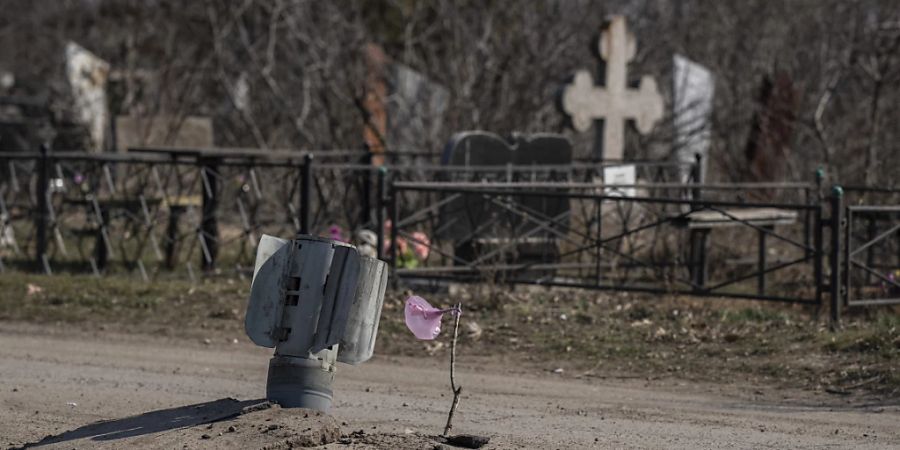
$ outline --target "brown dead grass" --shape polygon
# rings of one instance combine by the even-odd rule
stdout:
[[[501,289],[472,286],[453,290],[452,295],[419,293],[437,305],[464,304],[460,350],[462,356],[501,356],[539,370],[562,370],[573,376],[669,378],[822,390],[837,394],[870,393],[896,398],[900,391],[900,316],[894,308],[864,310],[846,318],[842,331],[829,332],[824,316],[817,319],[813,310],[777,304],[719,299],[703,299],[540,288]],[[195,285],[183,280],[152,283],[117,277],[53,276],[7,274],[0,276],[0,320],[63,324],[77,327],[199,338],[231,338],[243,335],[243,317],[250,281],[233,279],[209,279]],[[403,325],[403,301],[409,292],[390,292],[386,298],[376,352],[444,358],[449,350],[448,332],[433,342],[416,341]]]

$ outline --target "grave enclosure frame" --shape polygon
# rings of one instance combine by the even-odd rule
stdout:
[[[223,273],[222,250],[236,240],[250,245],[258,234],[321,233],[328,224],[338,223],[350,230],[365,227],[375,230],[382,255],[402,280],[484,281],[486,276],[500,282],[779,301],[822,306],[827,296],[831,301],[832,320],[837,323],[843,308],[900,302],[897,282],[879,271],[900,265],[900,241],[890,264],[875,250],[877,242],[900,235],[900,190],[848,186],[846,191],[870,199],[869,205],[849,204],[837,189],[827,198],[822,194],[821,177],[815,183],[685,184],[668,182],[669,162],[635,162],[647,182],[633,186],[655,195],[632,197],[609,196],[594,179],[605,167],[619,162],[578,162],[558,167],[487,166],[452,167],[436,164],[429,153],[388,153],[385,167],[372,166],[369,154],[363,150],[307,152],[248,149],[195,149],[139,148],[124,154],[89,154],[81,152],[52,152],[44,148],[37,152],[0,152],[0,172],[7,181],[0,180],[0,238],[11,230],[14,238],[0,258],[0,271],[31,266],[45,272],[89,270],[99,275],[110,270],[118,250],[120,265],[146,279],[181,270],[196,278],[195,263],[206,274]],[[596,220],[592,228],[579,230],[582,246],[594,250],[593,259],[581,263],[593,266],[593,278],[533,278],[529,271],[547,274],[571,270],[564,261],[533,264],[482,265],[478,268],[443,270],[427,262],[418,268],[401,268],[395,251],[400,240],[412,238],[409,215],[420,214],[435,220],[434,197],[457,193],[473,194],[504,202],[512,197],[551,198],[626,209],[651,204],[681,211],[640,230],[604,231],[604,219]],[[603,253],[629,259],[604,247],[645,230],[673,226],[688,237],[688,256],[673,254],[667,263],[688,271],[685,276],[664,280],[654,286],[604,280]],[[755,271],[743,274],[741,281],[756,281],[755,289],[728,293],[706,279],[706,240],[709,233],[684,226],[688,215],[703,210],[721,215],[756,240]],[[792,237],[764,224],[729,216],[725,208],[777,208],[795,212],[799,218]],[[805,292],[775,293],[768,283],[772,273],[806,263],[812,276]],[[55,260],[66,251],[67,238],[79,233],[94,244],[81,263],[67,266]],[[792,191],[792,201],[774,202],[722,199],[720,193],[749,195],[768,190]],[[790,245],[803,253],[798,261],[767,261],[770,245]],[[554,183],[528,182],[516,174],[531,174],[556,170],[571,181]],[[521,220],[544,226],[540,232],[554,234],[553,218],[538,218],[531,212],[506,210]],[[252,248],[245,248],[243,264],[234,263],[235,273],[244,277],[252,267]],[[79,199],[62,198],[78,175],[84,175]],[[472,182],[446,181],[440,175],[455,171],[471,177]],[[855,223],[871,216],[864,241],[860,241]],[[65,227],[74,214],[81,214],[80,230]],[[395,225],[387,236],[377,225],[390,218]],[[177,247],[190,239],[190,251],[179,260]],[[270,185],[277,181],[288,189],[274,196]],[[274,213],[278,220],[261,221],[253,215]],[[889,285],[881,293],[871,291],[873,281]],[[131,231],[113,230],[116,221],[128,223]],[[448,252],[436,242],[430,243],[434,255]],[[237,228],[236,236],[223,237],[221,228]],[[201,216],[186,226],[178,221],[192,214]],[[143,243],[117,246],[124,239],[139,242],[143,225]],[[401,201],[415,192],[422,198],[412,202]],[[161,171],[168,171],[169,179],[159,181]],[[137,195],[127,199],[128,189],[137,189]],[[874,193],[888,198],[871,202]],[[489,173],[493,182],[477,181]],[[866,253],[864,264],[855,256]],[[865,271],[862,280],[854,271]],[[573,240],[566,234],[559,241]],[[858,293],[877,294],[863,298]]]
[[[823,261],[826,255],[822,237],[829,224],[824,217],[824,205],[810,201],[802,203],[749,202],[658,196],[624,197],[597,192],[609,186],[593,183],[421,183],[391,182],[392,193],[390,209],[396,227],[392,227],[391,243],[406,239],[429,247],[453,264],[420,268],[399,268],[394,244],[388,257],[400,277],[469,281],[493,277],[504,283],[524,284],[701,296],[741,298],[819,305],[825,292]],[[482,196],[498,208],[519,219],[509,226],[512,236],[528,236],[537,233],[551,234],[572,245],[561,255],[567,260],[555,263],[495,261],[493,266],[483,260],[465,261],[435,243],[415,242],[415,236],[403,227],[435,219],[438,214],[433,207],[411,211],[405,217],[398,213],[401,208],[397,201],[404,192],[432,193],[439,196],[470,195]],[[712,229],[726,224],[738,227],[738,235],[751,231],[758,240],[752,246],[757,259],[750,263],[757,270],[729,279],[712,282],[708,279],[709,268],[707,239]],[[575,230],[563,231],[559,226],[562,219],[544,216],[538,211],[516,206],[510,199],[522,197],[563,198],[569,201],[586,203],[590,224],[572,225]],[[631,186],[617,185],[618,188],[689,191],[696,196],[704,190],[731,191],[748,189],[789,188],[804,191],[804,198],[811,199],[814,185],[801,183],[708,184],[644,183]],[[765,284],[774,272],[805,263],[810,267],[811,296],[772,294]],[[688,254],[668,253],[661,258],[646,250],[644,255],[614,246],[628,239],[641,240],[640,233],[661,232],[664,239],[681,232]],[[761,223],[759,219],[743,218],[727,209],[748,210],[761,207],[774,208],[796,212],[803,219],[793,228],[799,238],[775,231],[774,223]],[[621,223],[612,233],[604,209],[619,209],[623,204],[625,208],[644,207],[647,212],[653,207],[663,207],[675,213],[657,214],[645,223]],[[799,251],[800,256],[790,261],[767,262],[767,242],[783,242]],[[633,271],[646,270],[649,275],[614,280],[605,260],[616,258]],[[693,216],[711,211],[723,217],[714,225],[692,222]],[[738,292],[722,290],[747,280],[756,282],[754,290]]]
[[[900,304],[900,226],[900,189],[895,188],[850,185],[846,186],[835,186],[831,197],[832,207],[840,212],[839,222],[840,232],[834,239],[837,252],[835,259],[838,263],[831,276],[836,279],[833,297],[832,320],[839,323],[841,311],[848,308]]]

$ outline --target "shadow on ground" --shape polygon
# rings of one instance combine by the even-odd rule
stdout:
[[[36,447],[81,439],[90,439],[96,441],[110,441],[210,423],[238,416],[247,408],[267,403],[265,399],[239,401],[232,398],[225,398],[209,402],[149,412],[125,418],[94,423],[57,435],[48,436],[37,443],[26,444],[22,449]]]

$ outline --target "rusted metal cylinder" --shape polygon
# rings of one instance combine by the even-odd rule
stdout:
[[[266,398],[286,408],[306,408],[326,412],[330,410],[333,399],[334,364],[322,360],[276,355],[270,361],[269,365],[266,392]]]

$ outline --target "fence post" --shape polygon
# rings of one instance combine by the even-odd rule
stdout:
[[[37,212],[35,216],[36,238],[36,268],[43,269],[45,273],[49,273],[49,267],[47,259],[47,236],[49,199],[48,195],[49,183],[49,173],[51,164],[50,157],[51,150],[48,143],[40,144],[40,157],[38,161],[38,182],[36,188]]]
[[[702,176],[702,155],[698,153],[699,154],[695,154],[695,162],[691,170],[691,177],[695,185],[699,185],[703,182],[701,178]],[[702,192],[701,188],[695,186],[692,190],[691,196],[693,200],[701,200]]]
[[[842,292],[841,279],[841,263],[840,259],[843,217],[843,190],[839,185],[835,185],[832,189],[830,200],[831,214],[830,220],[831,234],[830,259],[831,272],[830,275],[830,289],[831,329],[834,330],[840,328],[841,310],[841,296]]]
[[[595,241],[596,249],[595,255],[596,259],[596,274],[595,281],[597,286],[602,285],[602,246],[603,242],[602,237],[602,229],[603,231],[602,223],[603,219],[602,210],[602,199],[596,199],[595,201],[597,212],[596,210],[597,230],[597,236]]]
[[[393,287],[397,288],[399,284],[399,281],[397,273],[398,265],[398,258],[397,249],[399,215],[398,200],[398,196],[392,179],[389,187],[390,205],[391,205],[390,212],[391,219],[390,254],[391,265],[393,269]]]
[[[806,257],[811,257],[815,251],[818,251],[818,245],[814,242],[811,244],[817,248],[810,248],[812,238],[813,242],[816,238],[810,235],[818,232],[812,228],[818,225],[819,218],[814,217],[814,211],[809,209],[806,213],[806,218],[804,226],[804,243],[807,247],[806,252]],[[804,188],[806,204],[811,205],[818,205],[822,203],[822,197],[821,188],[824,177],[824,169],[820,167],[815,171],[815,193],[813,196],[809,188]]]
[[[824,291],[823,263],[824,255],[823,229],[825,225],[823,218],[823,206],[821,202],[816,205],[815,214],[814,240],[813,244],[815,253],[814,258],[814,274],[816,290],[816,299],[817,303],[815,316],[818,321],[820,312],[823,306],[822,298]]]
[[[201,158],[199,161],[203,184],[202,213],[200,234],[202,250],[201,259],[201,266],[205,272],[215,268],[218,251],[218,234],[217,211],[219,198],[217,173],[219,160],[215,158]]]
[[[705,288],[708,277],[707,243],[710,229],[691,229],[689,233],[689,260],[691,280],[693,284],[692,289],[696,292],[700,292]]]
[[[174,201],[169,202],[169,215],[166,230],[166,237],[164,262],[165,266],[168,270],[172,270],[176,267],[177,258],[178,225],[182,214],[186,211],[186,206],[182,204],[177,204],[177,199],[173,199]]]
[[[816,198],[820,204],[823,200],[823,196],[822,187],[825,176],[825,171],[823,167],[818,167],[815,173],[816,193]]]
[[[763,226],[761,230],[758,231],[758,262],[757,291],[758,295],[762,296],[765,295],[766,287],[765,271],[767,264],[767,232],[771,232],[774,231],[774,226]]]
[[[371,171],[367,168],[361,172],[362,176],[360,190],[360,219],[359,228],[365,228],[373,219],[371,207],[371,188],[372,180]],[[372,160],[371,153],[367,152],[362,158],[363,165],[371,167],[372,165]],[[378,204],[376,199],[376,205]]]
[[[376,235],[376,246],[377,258],[384,261],[384,244],[385,240],[384,231],[385,213],[386,191],[386,185],[387,169],[384,165],[378,168],[377,180],[376,205],[375,223]]]
[[[299,234],[311,234],[310,211],[312,192],[312,180],[313,182],[312,172],[313,154],[307,153],[304,157],[301,169],[300,192],[300,206],[299,210],[300,218],[300,227]]]

